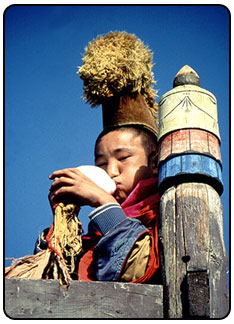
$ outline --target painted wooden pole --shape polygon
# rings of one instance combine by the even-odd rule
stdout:
[[[221,172],[222,166],[220,151],[220,138],[217,115],[217,102],[214,95],[200,87],[200,79],[196,72],[188,66],[184,66],[175,77],[173,84],[174,88],[159,99],[159,191],[161,195],[160,210],[160,223],[159,236],[161,247],[161,259],[164,288],[164,299],[165,317],[172,318],[222,318],[226,316],[229,308],[228,302],[227,277],[226,273],[227,259],[223,235],[223,219],[222,204],[220,199],[223,189],[222,176]]]

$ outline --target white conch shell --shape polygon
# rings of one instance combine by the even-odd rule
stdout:
[[[106,171],[102,169],[99,167],[91,165],[83,165],[76,168],[100,187],[110,194],[112,194],[114,193],[116,189],[116,185],[115,183],[106,172]]]

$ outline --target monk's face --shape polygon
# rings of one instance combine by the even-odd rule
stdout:
[[[134,132],[128,131],[113,130],[102,137],[97,143],[95,151],[95,164],[105,170],[114,181],[116,184],[116,190],[114,194],[115,199],[121,204],[125,200],[136,185],[140,180],[153,177],[154,173],[154,169],[153,165],[149,160],[142,145],[142,140],[140,135],[136,135]]]

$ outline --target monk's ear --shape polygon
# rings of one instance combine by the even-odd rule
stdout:
[[[153,172],[153,175],[156,176],[158,175],[158,152],[154,151],[149,155],[148,162],[148,163],[151,168]]]

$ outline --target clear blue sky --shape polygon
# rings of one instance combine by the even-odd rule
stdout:
[[[217,97],[223,167],[224,192],[221,197],[224,209],[224,227],[226,250],[229,246],[229,68],[229,10],[221,6],[123,6],[26,6],[10,6],[5,12],[5,226],[5,257],[20,257],[32,253],[37,235],[52,223],[53,218],[48,201],[48,195],[50,184],[48,177],[54,170],[86,164],[93,164],[93,148],[96,137],[102,129],[101,108],[91,109],[82,99],[82,83],[77,74],[77,67],[82,64],[81,55],[89,41],[101,34],[117,30],[134,33],[148,45],[154,53],[154,74],[158,84],[154,87],[159,90],[157,99],[172,88],[173,78],[181,67],[188,63],[199,75],[201,80],[201,87],[207,89]],[[87,229],[89,207],[84,207],[80,215],[81,220]]]

